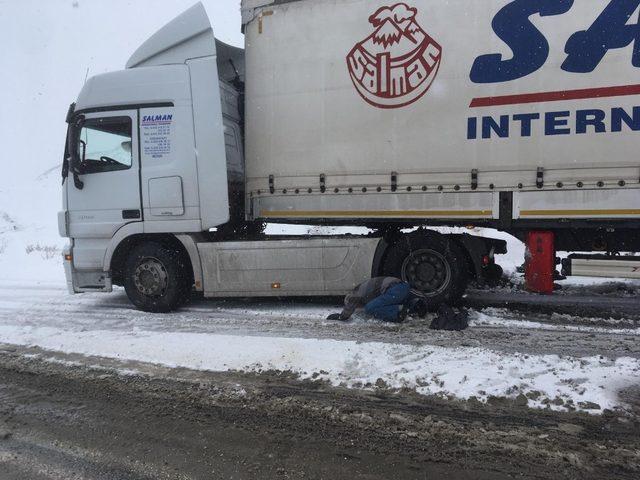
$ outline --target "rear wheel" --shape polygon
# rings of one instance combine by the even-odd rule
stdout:
[[[174,310],[184,303],[188,297],[191,285],[189,277],[189,269],[181,252],[156,242],[150,242],[136,246],[129,255],[126,262],[126,271],[124,284],[127,295],[132,303],[139,309],[150,312],[168,312]]]
[[[403,237],[391,247],[383,263],[383,274],[397,277],[410,284],[414,292],[424,297],[432,309],[442,304],[456,304],[465,292],[468,282],[468,265],[466,256],[461,248],[457,243],[450,241],[445,237],[433,236],[423,237]]]

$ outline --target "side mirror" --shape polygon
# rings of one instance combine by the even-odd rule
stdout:
[[[81,174],[85,173],[84,169],[86,157],[86,142],[80,139],[78,142],[80,152],[77,158],[78,161],[75,165],[75,169],[76,173]]]
[[[86,158],[87,152],[87,143],[82,140],[78,140],[78,145],[80,146],[81,152],[76,153],[71,169],[73,172],[73,183],[79,191],[84,188],[84,183],[78,175],[82,175],[84,172],[84,162]]]

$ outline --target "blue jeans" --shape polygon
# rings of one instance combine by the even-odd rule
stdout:
[[[391,322],[397,322],[401,308],[410,296],[410,285],[407,283],[400,283],[391,287],[383,294],[373,299],[365,305],[365,312],[381,320]]]

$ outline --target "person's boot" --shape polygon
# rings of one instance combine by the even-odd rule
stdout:
[[[465,309],[461,308],[455,316],[455,321],[452,326],[452,330],[459,331],[465,330],[469,326],[468,315],[467,311]]]
[[[397,319],[396,319],[395,323],[401,323],[405,321],[408,311],[408,307],[405,305],[400,308]]]
[[[417,297],[410,300],[408,304],[408,314],[417,316],[420,318],[425,318],[428,311],[428,306],[426,301],[423,298]]]
[[[437,315],[433,320],[430,326],[430,329],[439,330],[450,330],[450,326],[455,320],[456,316],[454,310],[449,306],[444,304],[439,307]]]

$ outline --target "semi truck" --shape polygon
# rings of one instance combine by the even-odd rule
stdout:
[[[408,282],[433,305],[458,302],[472,279],[481,283],[500,274],[494,256],[506,252],[506,241],[461,233],[443,233],[429,226],[486,227],[507,232],[527,243],[527,281],[532,290],[548,293],[556,267],[556,251],[574,252],[563,261],[563,273],[639,278],[640,220],[640,162],[636,153],[640,122],[640,39],[637,26],[640,1],[602,0],[409,0],[397,4],[381,0],[243,0],[241,7],[245,49],[233,47],[216,39],[202,3],[194,6],[151,36],[129,59],[124,70],[90,77],[67,113],[68,130],[63,167],[63,207],[58,220],[61,236],[70,238],[63,257],[70,292],[109,292],[122,285],[133,304],[144,311],[165,312],[178,308],[195,290],[209,297],[342,295],[369,276],[394,275]],[[265,223],[368,227],[366,235],[284,236],[264,234]]]

